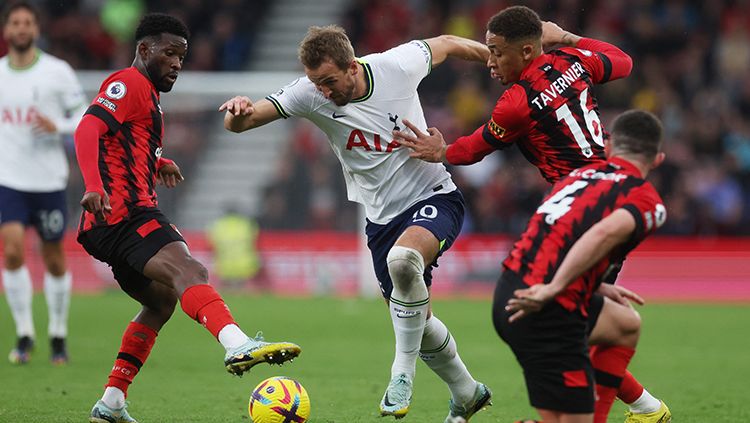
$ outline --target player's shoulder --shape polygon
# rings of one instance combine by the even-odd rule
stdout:
[[[295,97],[300,98],[310,96],[315,96],[320,93],[316,88],[313,82],[306,76],[302,76],[291,81],[275,92],[269,95],[269,97],[279,98],[282,97],[286,97],[292,95]]]
[[[106,92],[108,96],[115,99],[123,98],[128,92],[148,92],[152,90],[152,86],[146,77],[139,72],[135,67],[130,67],[113,72],[102,83],[100,91]]]
[[[40,55],[39,57],[40,65],[50,68],[54,68],[67,71],[72,69],[71,65],[66,61],[51,54],[40,50]]]
[[[595,53],[589,50],[576,47],[563,47],[550,51],[550,56],[555,57],[575,58],[580,59],[589,58],[594,57]]]
[[[494,112],[508,111],[518,109],[516,108],[528,109],[527,92],[523,84],[519,83],[515,83],[510,86],[501,94],[496,103],[494,110]]]
[[[380,65],[385,65],[392,64],[397,66],[401,64],[403,60],[412,60],[423,59],[426,61],[431,61],[432,53],[430,48],[426,41],[416,39],[401,44],[379,53],[372,53],[362,57],[361,59],[363,62]]]

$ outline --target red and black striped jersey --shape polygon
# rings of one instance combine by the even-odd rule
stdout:
[[[650,183],[642,178],[639,170],[628,161],[618,158],[574,170],[569,176],[556,184],[531,218],[525,231],[503,264],[506,269],[518,274],[527,285],[550,283],[556,271],[575,242],[594,225],[618,209],[623,209],[631,213],[636,222],[636,230],[629,241],[620,246],[573,282],[555,300],[570,311],[578,309],[585,315],[590,296],[595,291],[607,272],[617,267],[629,252],[639,244],[642,240],[666,221],[666,211],[662,199]]]
[[[628,76],[632,67],[632,61],[626,54],[613,45],[600,41],[585,38],[580,40],[576,48],[561,48],[542,55],[533,60],[522,72],[519,80],[506,90],[497,102],[490,120],[471,135],[460,138],[448,147],[446,158],[450,164],[471,164],[497,149],[503,149],[516,144],[525,157],[538,168],[545,179],[550,182],[556,182],[577,168],[605,160],[604,139],[608,136],[600,121],[597,103],[592,91],[593,85]]]
[[[157,197],[155,192],[157,163],[162,151],[162,141],[164,128],[159,93],[149,79],[133,66],[113,73],[102,84],[98,94],[92,102],[86,113],[95,116],[105,122],[109,130],[98,141],[98,169],[104,189],[110,197],[112,212],[107,214],[104,221],[98,219],[92,214],[84,211],[78,231],[84,231],[96,226],[112,225],[128,217],[135,209],[157,207]]]

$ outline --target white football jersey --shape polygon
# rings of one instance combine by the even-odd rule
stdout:
[[[368,89],[365,95],[339,107],[323,95],[307,77],[302,77],[266,98],[273,103],[281,117],[299,116],[307,118],[326,133],[330,144],[341,163],[347,186],[349,200],[361,203],[365,206],[367,219],[378,224],[385,224],[417,202],[438,194],[454,191],[456,187],[443,164],[426,162],[409,157],[409,148],[394,146],[392,130],[408,130],[401,121],[406,119],[425,131],[427,127],[417,91],[418,84],[431,70],[432,57],[428,44],[415,40],[381,53],[372,54],[359,59],[364,69]]]
[[[68,164],[60,132],[72,133],[85,110],[87,103],[81,87],[71,67],[65,62],[39,50],[38,56],[33,64],[23,69],[12,68],[7,56],[0,58],[0,185],[24,192],[48,192],[66,189],[68,175]],[[32,130],[33,119],[39,112],[50,119],[57,125],[58,134],[35,134]]]

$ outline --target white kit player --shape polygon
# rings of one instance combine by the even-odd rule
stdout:
[[[21,364],[28,362],[34,342],[35,333],[32,315],[32,282],[24,259],[24,236],[26,226],[34,226],[42,241],[41,251],[46,268],[44,288],[49,314],[48,332],[51,344],[51,358],[54,364],[65,364],[68,359],[65,343],[72,278],[66,268],[62,240],[65,230],[67,210],[65,196],[68,174],[68,164],[61,134],[73,132],[86,107],[86,102],[80,85],[71,67],[65,62],[41,51],[35,46],[39,34],[38,14],[32,5],[26,2],[10,2],[3,11],[3,36],[8,46],[8,55],[0,58],[0,143],[2,150],[0,157],[0,233],[4,247],[3,286],[16,325],[17,341],[9,356],[12,363]]]
[[[348,199],[364,204],[367,218],[366,234],[380,288],[389,306],[396,342],[390,382],[380,404],[381,416],[404,417],[409,410],[417,355],[448,384],[451,394],[450,410],[446,422],[463,422],[490,403],[491,393],[485,385],[474,380],[457,354],[455,341],[444,324],[431,313],[428,288],[439,256],[450,247],[460,232],[464,213],[464,200],[442,164],[423,162],[410,158],[410,151],[392,142],[392,130],[405,129],[402,121],[406,119],[425,129],[426,125],[417,90],[420,81],[449,56],[485,63],[488,57],[487,47],[474,41],[453,36],[441,36],[425,40],[415,40],[381,53],[355,58],[351,43],[342,28],[333,25],[324,27],[311,27],[300,46],[300,59],[307,74],[256,103],[243,96],[237,96],[224,103],[218,110],[225,111],[225,127],[234,132],[242,132],[281,118],[296,116],[307,118],[326,133],[331,147],[341,163],[348,190]]]

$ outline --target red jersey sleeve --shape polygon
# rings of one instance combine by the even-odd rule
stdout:
[[[603,83],[625,77],[630,74],[633,65],[631,57],[617,47],[606,42],[589,38],[582,38],[574,49],[568,47],[560,49],[564,52],[579,57],[582,63],[592,76],[594,83]]]
[[[636,230],[633,239],[636,242],[640,242],[665,223],[667,216],[666,209],[660,196],[650,183],[646,182],[641,186],[632,190],[625,199],[621,207],[631,213],[635,219],[636,223]]]
[[[490,120],[469,135],[461,137],[447,147],[446,154],[447,162],[454,165],[465,165],[475,163],[495,150],[507,148],[515,141],[528,133],[529,125],[529,116],[530,110],[527,104],[526,94],[522,87],[515,85],[504,92],[496,104]]]
[[[94,115],[106,123],[111,134],[117,133],[122,123],[144,106],[144,95],[148,96],[150,88],[146,79],[133,67],[112,74],[103,82],[98,93],[85,113]]]

